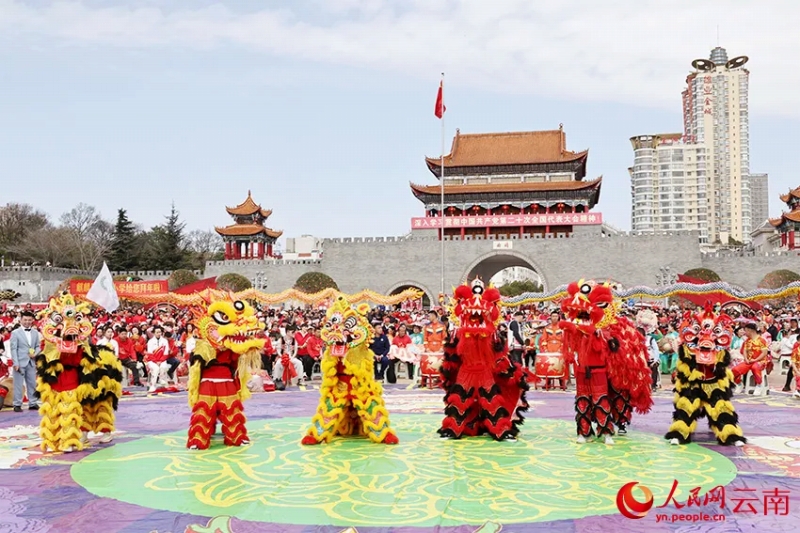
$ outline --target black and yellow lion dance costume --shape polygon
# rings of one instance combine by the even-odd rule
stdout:
[[[729,368],[730,358],[728,348],[732,339],[732,320],[726,314],[716,314],[708,304],[704,311],[694,314],[687,312],[681,326],[681,339],[676,374],[673,421],[665,437],[672,444],[686,444],[691,442],[691,435],[696,429],[698,419],[703,416],[707,417],[711,428],[720,444],[742,446],[747,442],[738,423],[738,416],[731,402],[733,382],[733,374]]]
[[[46,451],[69,452],[83,449],[88,443],[87,435],[89,431],[102,434],[101,442],[110,442],[115,426],[115,412],[121,392],[122,366],[112,350],[104,346],[94,346],[89,340],[93,327],[89,319],[90,307],[85,303],[76,304],[71,294],[65,292],[58,297],[51,299],[48,308],[40,313],[42,334],[45,344],[41,354],[36,358],[37,374],[37,390],[40,396],[40,432],[42,440],[41,448]]]

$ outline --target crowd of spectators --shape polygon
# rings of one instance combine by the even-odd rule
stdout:
[[[90,317],[94,325],[93,342],[110,346],[129,373],[130,386],[145,386],[151,391],[161,387],[178,385],[178,378],[188,373],[188,361],[196,339],[189,309],[163,305],[154,307],[126,306],[113,313],[98,310]],[[320,333],[326,312],[320,307],[286,308],[257,307],[257,313],[266,326],[266,334],[269,340],[262,355],[262,366],[267,375],[285,386],[300,385],[314,378],[323,349]],[[396,355],[422,352],[423,328],[432,323],[441,323],[448,329],[447,317],[439,310],[426,311],[418,308],[395,309],[379,306],[370,311],[369,318],[375,332],[371,346],[376,358],[375,377],[393,383],[402,372],[411,380],[420,380],[418,360]],[[506,309],[498,331],[507,341],[512,359],[534,370],[537,353],[560,352],[559,309],[551,302],[517,309]],[[735,336],[730,348],[734,363],[742,359],[741,349],[746,337],[745,327],[755,327],[775,361],[790,356],[798,340],[798,309],[794,302],[783,306],[767,306],[754,310],[743,305],[725,310],[735,320]],[[674,370],[677,359],[680,324],[687,309],[694,311],[694,307],[662,306],[640,302],[627,304],[621,311],[632,319],[642,307],[652,308],[658,318],[658,328],[647,336],[655,345],[655,387],[660,386],[660,375],[668,375]],[[4,341],[19,324],[21,312],[32,307],[7,304],[0,311],[0,356],[4,357]],[[790,391],[793,372],[790,368],[783,391]],[[294,369],[288,383],[286,371],[288,364]]]

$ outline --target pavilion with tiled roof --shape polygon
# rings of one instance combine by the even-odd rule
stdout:
[[[225,243],[225,260],[248,259],[262,259],[273,256],[273,245],[283,233],[264,226],[264,222],[272,214],[271,210],[264,209],[253,201],[250,190],[248,196],[242,203],[234,207],[226,207],[226,211],[234,220],[234,224],[224,227],[215,227],[215,231],[222,237]]]
[[[770,219],[769,223],[778,230],[781,235],[781,246],[790,250],[800,249],[800,186],[779,197],[789,207],[789,211],[782,213],[780,217],[776,219]]]
[[[425,157],[427,168],[441,183],[434,185],[410,184],[412,192],[425,206],[426,216],[412,219],[412,229],[445,228],[445,238],[474,238],[479,235],[489,238],[510,238],[511,234],[534,236],[571,233],[575,225],[602,224],[602,214],[589,212],[599,200],[602,177],[585,181],[588,150],[576,152],[566,149],[566,135],[561,126],[557,130],[476,134],[463,134],[457,130],[450,153],[441,158]],[[444,220],[440,222],[442,175],[444,174]]]

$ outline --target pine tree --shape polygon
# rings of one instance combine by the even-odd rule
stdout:
[[[189,262],[184,235],[185,223],[180,221],[179,214],[173,202],[170,214],[166,218],[165,224],[153,228],[151,233],[152,255],[156,270],[175,270],[187,267]]]
[[[126,271],[135,269],[137,265],[136,240],[135,229],[133,223],[129,220],[125,209],[120,208],[114,230],[109,259],[109,269],[116,271]]]

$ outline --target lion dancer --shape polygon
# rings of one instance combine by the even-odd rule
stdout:
[[[393,445],[399,442],[396,433],[390,428],[388,415],[382,395],[382,386],[374,379],[374,353],[369,349],[372,333],[367,316],[370,307],[365,303],[353,308],[344,296],[339,295],[326,313],[326,322],[320,334],[326,348],[320,361],[323,380],[320,389],[320,401],[310,427],[300,444],[314,445],[329,441],[335,436],[365,436],[374,442]]]
[[[83,449],[88,444],[87,431],[102,433],[101,442],[109,442],[114,428],[114,414],[121,391],[121,365],[111,350],[103,346],[92,345],[89,341],[93,327],[88,317],[91,310],[86,303],[77,304],[67,291],[56,298],[51,299],[48,308],[39,314],[43,317],[42,334],[45,341],[43,350],[36,360],[38,378],[37,389],[40,395],[40,404],[42,449],[46,451],[69,452]]]
[[[738,423],[738,416],[731,401],[733,394],[732,385],[735,375],[728,367],[730,363],[730,354],[728,350],[733,334],[731,329],[732,321],[726,314],[717,314],[709,302],[704,310],[696,314],[686,312],[681,328],[681,342],[676,372],[673,420],[665,437],[673,445],[688,444],[696,428],[698,419],[704,416],[708,418],[709,425],[720,444],[742,446],[747,442]]]
[[[528,389],[528,375],[522,365],[512,362],[508,356],[506,344],[498,334],[496,326],[500,319],[500,312],[497,303],[500,299],[500,292],[494,288],[485,289],[483,282],[476,278],[471,286],[461,285],[455,291],[455,304],[452,314],[459,327],[444,345],[444,360],[441,371],[445,396],[445,417],[438,432],[442,438],[458,439],[464,436],[475,436],[487,433],[499,441],[515,441],[519,432],[519,427],[523,422],[522,413],[529,408],[524,394]]]
[[[193,310],[199,337],[191,357],[188,386],[190,406],[192,410],[188,435],[187,448],[198,450],[208,449],[218,421],[221,423],[225,446],[245,446],[250,443],[245,425],[243,401],[251,396],[247,384],[251,372],[260,368],[261,358],[260,354],[266,341],[264,334],[264,324],[259,322],[252,307],[244,301],[234,301],[229,293],[208,292],[203,295],[206,304]]]
[[[564,332],[564,355],[567,363],[575,363],[576,395],[575,406],[578,443],[584,443],[595,434],[609,445],[613,444],[614,424],[618,424],[623,435],[634,411],[648,413],[652,405],[650,378],[643,336],[638,333],[631,322],[617,313],[619,303],[615,300],[609,284],[581,280],[568,286],[568,294],[561,306],[565,318],[560,324]]]

